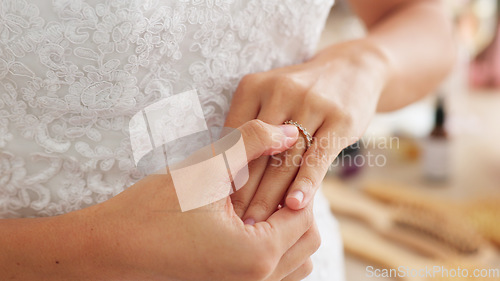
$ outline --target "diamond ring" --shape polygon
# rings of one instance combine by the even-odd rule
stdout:
[[[293,125],[297,127],[299,131],[303,136],[305,138],[306,144],[306,149],[307,149],[312,145],[313,139],[312,137],[303,126],[299,123],[292,120],[287,120],[289,121],[285,121],[283,124]]]

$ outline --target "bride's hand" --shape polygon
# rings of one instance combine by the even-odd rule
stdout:
[[[270,217],[267,221],[250,226],[244,224],[235,213],[229,197],[204,207],[181,213],[171,177],[167,175],[151,175],[108,201],[72,214],[72,216],[90,218],[86,225],[95,241],[92,248],[97,248],[99,254],[91,257],[100,268],[96,271],[93,280],[197,280],[300,280],[309,274],[311,270],[310,255],[316,251],[319,246],[319,234],[313,223],[312,209],[308,208],[298,211],[283,208]],[[298,138],[298,131],[292,126],[272,126],[254,119],[239,128],[245,144],[247,159],[251,160],[262,156],[281,152],[292,146]],[[246,160],[238,159],[242,161],[241,165],[246,165]]]
[[[309,134],[314,136],[313,144],[307,151],[303,136],[299,138],[299,142],[291,149],[277,156],[263,156],[249,164],[250,178],[246,185],[231,197],[238,215],[249,224],[267,219],[281,202],[293,209],[304,208],[313,197],[329,166],[340,151],[347,146],[357,141],[366,128],[375,111],[380,94],[385,82],[386,64],[382,55],[361,39],[337,45],[321,52],[306,63],[248,75],[243,78],[233,98],[225,126],[235,128],[247,121],[256,118],[271,124],[281,124],[285,121],[292,120],[302,124]],[[284,197],[287,192],[286,201]]]

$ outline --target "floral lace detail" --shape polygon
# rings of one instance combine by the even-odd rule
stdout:
[[[312,55],[328,12],[334,0],[38,0],[0,0],[0,218],[46,216],[62,214],[107,200],[143,177],[134,164],[128,130],[128,124],[133,115],[160,99],[191,89],[197,89],[208,126],[222,127],[232,94],[244,75],[304,61]],[[307,280],[342,280],[339,264],[341,246],[325,242],[313,259],[322,267]],[[316,217],[322,234],[333,238],[337,231],[324,200]],[[186,116],[175,117],[188,120]]]
[[[175,1],[153,0],[37,0],[1,0],[0,5],[0,217],[47,216],[61,214],[106,200],[141,178],[141,174],[134,166],[127,129],[131,116],[148,105],[189,88],[197,90],[209,126],[222,126],[231,96],[241,78],[246,74],[301,62],[312,55],[328,11],[334,0],[183,0]]]

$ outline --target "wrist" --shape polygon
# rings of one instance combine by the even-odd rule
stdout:
[[[176,257],[166,255],[159,259],[153,254],[161,249],[165,253],[170,251],[162,244],[152,243],[156,235],[161,235],[164,241],[169,241],[169,231],[158,232],[158,225],[170,223],[160,220],[155,212],[170,212],[173,210],[164,207],[172,205],[168,203],[175,198],[175,193],[170,195],[170,189],[164,187],[164,175],[153,175],[147,177],[130,187],[127,191],[140,189],[140,196],[135,192],[124,192],[109,200],[74,213],[73,215],[82,217],[78,221],[82,222],[86,235],[81,238],[86,250],[84,264],[93,275],[86,279],[95,280],[175,280],[171,277],[178,268],[171,267],[169,258],[177,259]],[[137,206],[148,204],[148,208],[138,212]],[[168,197],[163,197],[167,189]],[[149,198],[159,198],[153,201]],[[151,228],[156,230],[151,232]]]
[[[363,65],[371,70],[380,74],[386,84],[391,78],[393,71],[393,64],[390,56],[385,49],[374,40],[370,39],[370,36],[359,40],[360,49],[359,52]]]
[[[337,65],[340,61],[345,67],[354,68],[359,72],[360,70],[365,77],[372,77],[381,82],[382,88],[391,80],[394,72],[393,68],[393,64],[387,51],[374,40],[368,37],[364,38],[348,41],[333,45],[318,52],[311,60],[324,64],[327,66],[333,65]]]

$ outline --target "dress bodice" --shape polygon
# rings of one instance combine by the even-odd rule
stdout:
[[[0,5],[0,217],[47,216],[65,213],[107,200],[142,177],[135,167],[126,128],[131,117],[146,106],[166,96],[180,92],[189,86],[197,89],[208,126],[222,126],[233,92],[244,75],[304,61],[312,55],[333,0],[86,0],[1,0]]]

